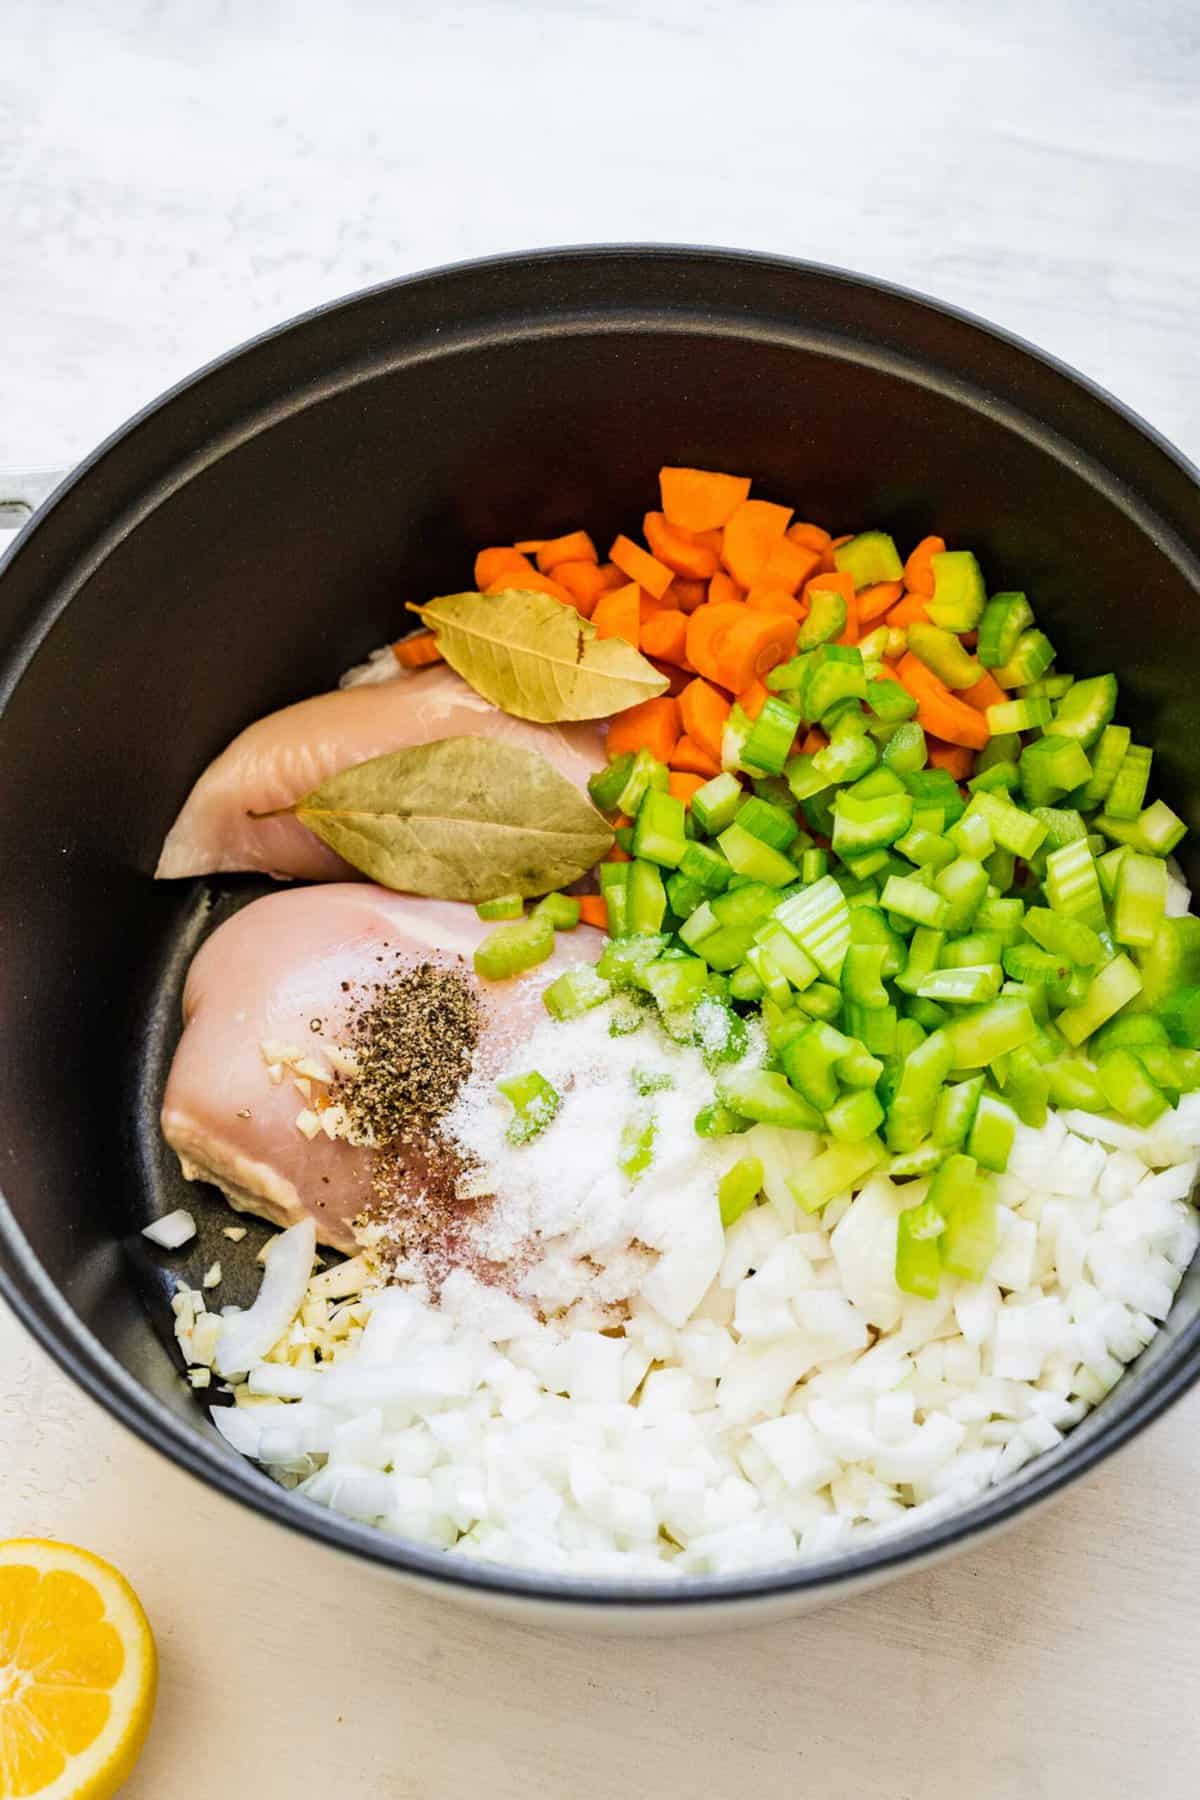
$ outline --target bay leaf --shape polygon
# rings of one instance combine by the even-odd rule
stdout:
[[[665,691],[669,682],[633,647],[620,638],[599,638],[592,623],[548,594],[516,589],[493,596],[470,592],[440,597],[413,609],[436,634],[438,647],[447,662],[478,692],[507,713],[537,722],[562,722],[606,717]]]
[[[470,736],[444,739],[377,757],[338,772],[288,810],[357,870],[390,889],[435,898],[476,902],[506,894],[539,895],[577,880],[605,855],[614,840],[611,829],[582,793],[537,752],[491,739]]]

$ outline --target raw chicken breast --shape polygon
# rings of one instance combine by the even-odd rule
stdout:
[[[322,881],[354,879],[356,872],[293,817],[257,821],[247,815],[288,806],[335,773],[375,756],[442,738],[468,735],[495,736],[540,752],[578,786],[605,764],[603,737],[596,724],[538,725],[506,715],[480,696],[444,664],[399,679],[322,694],[267,716],[241,732],[199,777],[165,841],[156,872],[158,879],[220,872],[259,871],[283,878]]]
[[[342,988],[377,982],[399,948],[408,962],[467,958],[490,929],[465,905],[402,896],[368,883],[350,883],[292,889],[251,903],[218,928],[196,954],[183,993],[184,1030],[171,1067],[161,1114],[164,1136],[178,1155],[186,1178],[215,1182],[236,1206],[286,1226],[311,1213],[321,1241],[344,1251],[355,1247],[351,1224],[370,1198],[372,1151],[318,1133],[310,1142],[295,1124],[306,1103],[288,1071],[272,1084],[262,1044],[291,1045],[327,1067],[324,1046],[337,1040],[353,999]],[[545,1015],[541,995],[547,980],[567,965],[597,958],[602,939],[587,927],[561,938],[551,959],[522,979],[480,985],[484,1015],[476,1057],[501,1057]]]

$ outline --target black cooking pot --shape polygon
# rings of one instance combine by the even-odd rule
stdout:
[[[463,266],[365,292],[269,334],[210,367],[140,414],[82,465],[15,542],[0,573],[0,1021],[6,1068],[0,1088],[0,1289],[46,1347],[94,1397],[178,1464],[279,1521],[446,1590],[552,1616],[638,1611],[680,1625],[719,1604],[727,1615],[795,1609],[958,1545],[1057,1491],[1161,1412],[1200,1373],[1200,1269],[1192,1267],[1165,1328],[1114,1391],[1051,1455],[946,1519],[827,1560],[665,1587],[506,1572],[395,1540],[288,1495],[224,1447],[182,1378],[171,1338],[167,1262],[193,1279],[216,1253],[227,1271],[222,1298],[244,1298],[254,1283],[255,1232],[234,1252],[219,1201],[202,1206],[202,1239],[174,1260],[147,1251],[139,1227],[166,1206],[197,1203],[158,1145],[157,1100],[174,1037],[181,972],[206,922],[206,890],[151,882],[159,845],[194,776],[240,727],[273,708],[331,685],[342,668],[404,627],[403,601],[465,586],[477,546],[586,525],[600,538],[641,515],[663,461],[733,469],[837,530],[869,522],[910,543],[931,529],[978,552],[992,588],[1024,588],[1070,669],[1120,672],[1123,716],[1156,751],[1156,785],[1194,828],[1200,821],[1200,727],[1194,697],[1200,638],[1200,494],[1194,469],[1124,410],[1071,373],[1004,335],[919,297],[821,268],[719,252],[607,249],[544,253]],[[253,891],[245,882],[222,891],[218,911]]]

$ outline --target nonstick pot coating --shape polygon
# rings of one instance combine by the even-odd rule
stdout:
[[[602,541],[652,505],[661,461],[732,469],[836,531],[871,523],[909,544],[929,529],[978,552],[992,589],[1024,587],[1066,666],[1079,673],[1118,670],[1124,719],[1156,750],[1156,785],[1194,828],[1200,821],[1200,727],[1194,699],[1200,583],[1200,489],[1183,459],[1103,395],[1016,342],[915,296],[819,268],[718,252],[616,250],[544,253],[449,269],[356,296],[264,337],[181,385],[97,451],[18,540],[0,575],[0,921],[0,1031],[7,1051],[0,1117],[0,1282],[46,1345],[97,1397],[169,1455],[242,1499],[342,1546],[458,1587],[614,1605],[830,1591],[857,1575],[894,1569],[1006,1516],[1094,1462],[1181,1392],[1200,1368],[1200,1271],[1192,1267],[1168,1324],[1118,1390],[1021,1484],[993,1491],[953,1518],[827,1563],[665,1589],[484,1570],[374,1533],[288,1497],[222,1447],[178,1371],[167,1301],[178,1274],[193,1281],[219,1257],[225,1301],[249,1296],[264,1227],[236,1247],[223,1238],[224,1204],[181,1181],[155,1123],[188,956],[213,921],[264,888],[260,882],[153,884],[156,851],[193,778],[237,730],[268,710],[333,684],[342,668],[407,627],[403,602],[468,586],[477,546],[586,526]],[[138,1234],[150,1216],[185,1202],[201,1221],[201,1239],[174,1258],[151,1251]]]

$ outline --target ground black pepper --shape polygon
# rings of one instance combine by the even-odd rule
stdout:
[[[381,1146],[425,1143],[455,1099],[470,1070],[480,1030],[479,1002],[473,984],[461,963],[448,965],[426,962],[397,969],[390,977],[366,989],[349,1021],[348,1043],[358,1065],[356,1073],[340,1082],[333,1097],[343,1103],[352,1128]]]

